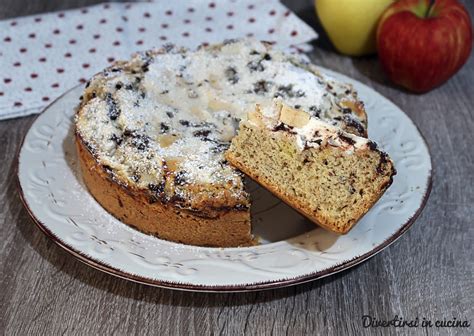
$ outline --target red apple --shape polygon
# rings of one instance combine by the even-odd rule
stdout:
[[[380,19],[377,31],[377,47],[382,67],[390,79],[397,84],[417,93],[426,92],[443,83],[459,70],[467,60],[471,52],[473,40],[472,23],[469,15],[465,8],[456,0],[400,0],[389,6]]]

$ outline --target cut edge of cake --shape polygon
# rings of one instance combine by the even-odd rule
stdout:
[[[271,105],[265,106],[257,105],[255,111],[250,112],[247,121],[241,122],[238,134],[232,141],[230,148],[226,153],[226,159],[235,167],[239,169],[313,222],[326,229],[344,235],[359,221],[384,193],[391,184],[396,171],[392,161],[386,153],[379,150],[373,141],[345,132],[338,128],[313,117],[302,111],[288,107],[280,100],[276,99]]]

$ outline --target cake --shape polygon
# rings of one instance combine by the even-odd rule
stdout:
[[[199,48],[194,52],[167,44],[163,48],[135,54],[129,61],[117,62],[94,76],[87,84],[76,112],[75,123],[76,143],[85,184],[90,192],[105,209],[123,222],[145,232],[167,240],[201,246],[245,246],[256,244],[251,232],[249,195],[245,189],[242,173],[227,162],[224,155],[241,122],[259,104],[264,104],[278,98],[293,108],[325,122],[329,125],[359,136],[367,136],[367,118],[363,106],[352,87],[320,73],[314,65],[276,50],[267,43],[250,40],[228,40],[221,44]]]
[[[280,100],[275,100],[272,104],[257,105],[256,110],[250,113],[246,121],[241,122],[238,134],[232,141],[230,147],[225,156],[230,163],[245,173],[309,219],[327,230],[342,234],[347,233],[354,225],[373,205],[390,185],[395,171],[393,163],[386,153],[379,150],[373,141],[344,131],[304,112],[287,106]]]

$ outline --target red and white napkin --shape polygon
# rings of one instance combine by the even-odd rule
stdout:
[[[214,1],[192,0],[176,0],[142,3],[110,3],[61,12],[50,13],[0,21],[0,120],[37,113],[68,89],[82,83],[115,60],[128,59],[133,52],[150,49],[169,42],[192,49],[202,43],[217,43],[228,38],[253,37],[260,40],[274,41],[277,47],[305,50],[309,47],[304,43],[318,37],[316,32],[276,0],[228,0]]]

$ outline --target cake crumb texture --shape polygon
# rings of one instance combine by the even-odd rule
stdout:
[[[350,134],[325,123],[302,115],[298,116],[298,110],[288,115],[288,108],[277,103],[275,116],[263,115],[257,111],[255,116],[242,124],[238,134],[232,141],[230,148],[226,153],[226,157],[231,164],[238,168],[314,222],[331,231],[339,233],[347,233],[354,225],[373,205],[390,185],[395,171],[393,164],[387,154],[377,149],[375,142]]]

